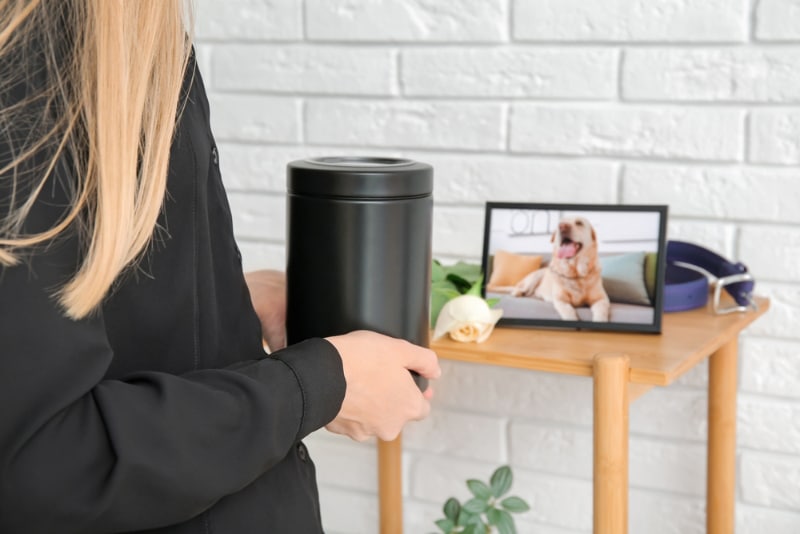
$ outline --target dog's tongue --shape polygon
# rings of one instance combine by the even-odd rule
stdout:
[[[560,246],[557,254],[558,258],[570,258],[574,257],[577,253],[578,249],[577,244],[573,242],[568,242],[570,243],[565,243]]]

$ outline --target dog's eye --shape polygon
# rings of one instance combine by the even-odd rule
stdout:
[[[574,223],[578,226],[584,226],[584,225],[583,221],[579,220]]]

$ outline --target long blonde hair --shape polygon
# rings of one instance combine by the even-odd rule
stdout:
[[[0,222],[0,264],[8,266],[19,262],[26,249],[49,242],[71,227],[79,230],[84,251],[82,262],[74,276],[56,294],[67,315],[77,319],[87,316],[98,307],[120,273],[140,256],[152,237],[165,195],[170,147],[175,128],[182,83],[190,51],[186,22],[187,7],[182,0],[0,0],[0,61],[35,46],[43,52],[47,84],[38,94],[28,95],[28,100],[41,99],[50,117],[55,117],[40,134],[28,135],[23,145],[12,147],[14,158],[6,165],[0,164],[0,176],[11,175],[13,192],[21,189],[19,170],[47,146],[53,147],[51,158],[38,171],[31,192],[11,201],[12,209]],[[34,203],[62,157],[67,157],[76,174],[69,212],[55,225],[41,233],[23,234],[21,228]],[[0,131],[8,131],[25,107],[13,102],[0,108]],[[0,83],[5,89],[17,81],[15,72],[0,72]]]

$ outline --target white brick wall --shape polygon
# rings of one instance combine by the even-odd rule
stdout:
[[[291,160],[326,154],[404,155],[435,166],[434,255],[447,260],[480,258],[484,200],[670,204],[669,236],[700,242],[747,263],[758,278],[758,291],[772,299],[772,311],[742,335],[738,424],[737,533],[798,534],[800,528],[800,255],[800,0],[197,0],[197,51],[210,97],[213,123],[245,268],[284,266],[285,166]],[[509,462],[517,474],[513,490],[533,505],[517,522],[521,534],[588,534],[591,530],[591,382],[587,379],[443,362],[444,376],[437,385],[432,417],[407,428],[404,453],[406,533],[431,532],[447,496],[467,497],[465,478],[487,478],[496,466]],[[706,364],[667,389],[654,389],[631,406],[631,534],[700,534],[705,531]],[[377,531],[375,444],[360,444],[320,431],[308,440],[318,468],[325,525],[330,534],[371,534]]]
[[[744,0],[707,0],[700,2],[689,2],[666,0],[605,0],[590,2],[583,0],[513,0],[515,17],[512,21],[513,35],[520,40],[551,41],[563,42],[580,41],[632,43],[654,41],[677,42],[738,42],[746,39],[748,31],[748,2]]]
[[[742,110],[691,107],[653,106],[644,107],[614,104],[570,105],[549,106],[525,103],[513,105],[510,125],[510,147],[512,151],[547,155],[590,156],[595,155],[640,158],[738,161],[742,159],[744,132],[744,114]]]
[[[415,96],[531,97],[535,98],[570,99],[581,98],[608,99],[616,96],[616,66],[618,62],[617,52],[612,50],[572,49],[542,49],[534,47],[504,48],[459,48],[452,49],[430,48],[408,50],[402,53],[402,67],[401,82],[406,95]]]
[[[490,42],[507,40],[508,30],[508,0],[451,0],[443,2],[439,0],[373,0],[363,1],[341,0],[305,0],[307,37],[311,40],[336,41],[391,41]]]
[[[762,49],[748,48],[642,49],[629,51],[625,54],[622,77],[623,97],[632,100],[743,102],[797,102],[800,98],[800,58],[791,47]]]

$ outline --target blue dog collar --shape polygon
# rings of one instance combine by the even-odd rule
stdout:
[[[707,275],[714,277],[712,283],[714,287],[714,313],[722,314],[757,309],[753,296],[754,280],[744,264],[730,262],[721,256],[701,246],[686,242],[670,240],[667,244],[667,249],[664,297],[664,312],[671,312],[688,310],[704,306],[707,302],[709,291],[709,279]],[[723,289],[735,300],[736,306],[724,308],[720,305],[721,293]]]

